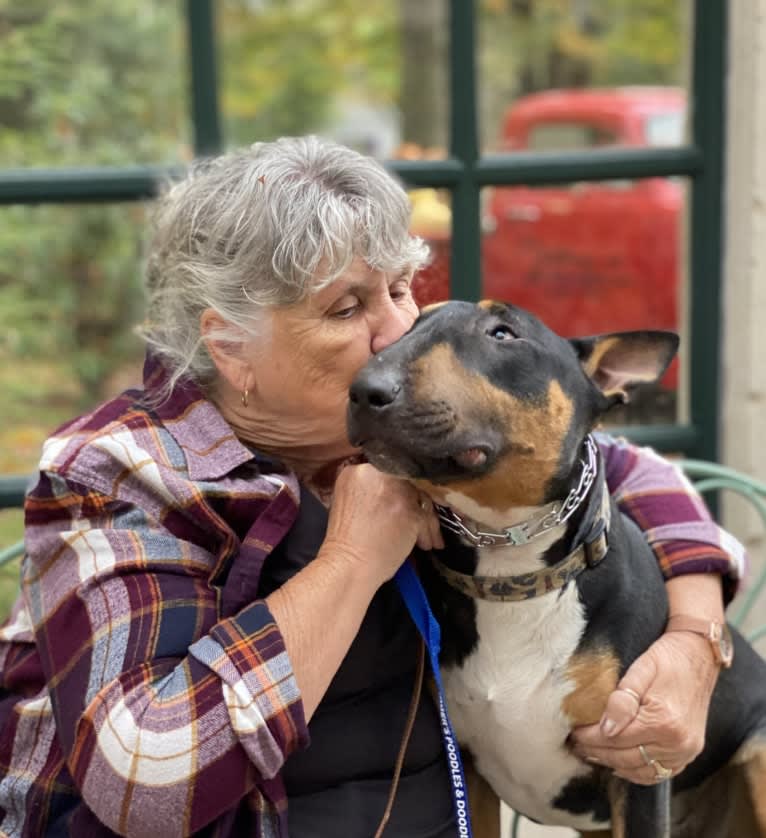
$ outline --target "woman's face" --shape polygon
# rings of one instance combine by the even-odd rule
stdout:
[[[271,333],[264,352],[263,344],[253,350],[254,393],[259,403],[280,421],[291,436],[295,429],[310,436],[314,445],[346,440],[345,421],[348,391],[353,378],[370,357],[401,337],[412,325],[419,312],[410,291],[411,275],[404,276],[373,270],[361,260],[355,260],[348,272],[329,286],[296,305],[275,309],[270,320]]]

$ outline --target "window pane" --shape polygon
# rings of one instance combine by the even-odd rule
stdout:
[[[0,401],[0,474],[32,472],[39,461],[41,443],[57,425],[140,380],[142,345],[132,330],[142,315],[140,256],[145,221],[143,209],[136,205],[66,207],[50,206],[0,208],[0,390],[5,395]]]
[[[444,156],[447,142],[447,0],[400,1],[370,0],[363,4],[350,0],[227,0],[218,5],[223,114],[227,143],[236,146],[286,135],[318,133],[379,157]]]
[[[645,124],[647,145],[655,147],[665,146],[669,147],[681,145],[684,141],[684,120],[681,110],[674,112],[657,113],[647,116]]]
[[[479,49],[481,146],[484,151],[539,150],[567,150],[608,145],[680,145],[684,136],[692,25],[692,0],[593,0],[565,3],[542,0],[504,3],[488,1],[481,4],[478,21]],[[542,130],[545,141],[544,146],[534,144]]]
[[[413,296],[420,307],[450,298],[450,266],[452,229],[451,224],[451,196],[448,190],[424,188],[412,190],[409,194],[412,204],[412,214],[411,231],[425,240],[429,245],[431,253],[430,262],[413,279]]]
[[[187,87],[184,54],[185,30],[179,2],[158,3],[153,0],[92,0],[86,3],[62,3],[51,0],[31,0],[22,4],[0,0],[0,148],[3,168],[32,166],[55,167],[174,162],[188,157],[185,92]]]
[[[531,127],[527,135],[527,150],[535,151],[580,150],[616,144],[617,135],[610,127],[606,127],[584,121],[575,122],[562,121],[541,122]]]
[[[482,296],[512,302],[540,316],[555,331],[567,337],[626,330],[665,329],[682,332],[686,269],[685,217],[687,204],[687,184],[680,178],[650,178],[641,180],[584,182],[551,187],[500,187],[483,190],[484,232],[482,245],[483,277]],[[674,362],[659,387],[643,389],[626,408],[610,412],[610,424],[673,422],[678,418],[679,362]],[[682,333],[682,358],[687,345]]]

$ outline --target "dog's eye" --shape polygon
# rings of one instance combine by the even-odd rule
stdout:
[[[513,340],[515,336],[509,327],[504,325],[499,325],[489,330],[487,335],[498,341],[506,341]]]

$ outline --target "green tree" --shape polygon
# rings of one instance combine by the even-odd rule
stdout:
[[[190,158],[183,4],[150,0],[26,0],[0,0],[0,157],[4,167],[124,165],[134,163],[176,163]],[[226,141],[234,145],[325,128],[339,97],[355,97],[400,111],[404,139],[426,145],[446,145],[447,120],[447,0],[366,0],[223,0],[216,4]],[[20,353],[67,358],[81,383],[85,402],[100,397],[108,370],[125,355],[130,327],[139,316],[141,301],[139,259],[144,218],[137,206],[45,206],[2,208],[0,243],[0,352],[6,359]],[[556,85],[680,81],[688,3],[668,3],[663,0],[480,0],[482,131],[488,140],[496,136],[496,118],[516,95]]]
[[[23,7],[11,0],[0,0],[0,157],[5,167],[66,167],[167,162],[187,158],[181,18],[177,5],[140,0],[71,2],[27,2]],[[3,208],[0,229],[0,315],[3,353],[68,356],[87,403],[100,396],[105,374],[126,353],[127,329],[139,317],[141,294],[137,269],[144,216],[139,208],[114,206],[42,207],[18,206]]]
[[[368,0],[363,5],[354,0],[258,0],[227,0],[219,6],[219,26],[222,42],[220,53],[226,133],[229,142],[240,144],[321,130],[326,124],[339,96],[359,94],[371,103],[389,104],[395,101],[399,83],[399,30],[395,4],[387,0]]]
[[[514,98],[529,93],[555,88],[641,84],[682,85],[686,82],[691,6],[689,0],[670,2],[666,0],[482,0],[480,21],[481,95],[482,132],[485,147],[492,145],[497,136],[497,120]]]

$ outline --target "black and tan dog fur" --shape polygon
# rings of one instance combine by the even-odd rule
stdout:
[[[559,338],[530,313],[506,304],[452,302],[427,309],[406,336],[373,358],[351,386],[349,434],[378,468],[407,478],[437,502],[484,526],[512,523],[542,505],[566,497],[580,473],[583,441],[607,410],[639,382],[657,380],[675,353],[678,338],[668,333],[636,332],[573,340]],[[470,749],[478,771],[510,805],[542,821],[569,825],[587,835],[644,838],[663,835],[668,784],[635,787],[575,758],[567,740],[572,727],[599,720],[609,694],[632,661],[663,632],[667,614],[666,590],[656,561],[639,531],[612,506],[608,556],[595,567],[587,568],[560,590],[523,602],[481,602],[451,587],[428,559],[422,561],[421,575],[442,630],[442,669],[457,735]],[[721,672],[711,705],[704,752],[672,782],[673,838],[755,838],[766,835],[766,664],[736,632],[734,666]],[[448,531],[441,561],[464,574],[510,574],[553,565],[567,555],[583,526],[586,504],[538,547],[474,549]],[[477,809],[490,814],[485,836],[498,834],[496,811],[491,805]],[[538,693],[526,689],[531,682],[539,683]]]

